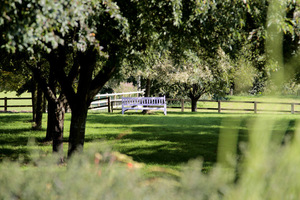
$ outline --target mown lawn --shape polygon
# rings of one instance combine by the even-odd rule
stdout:
[[[199,158],[203,159],[205,168],[211,167],[217,160],[219,134],[222,130],[230,128],[238,132],[238,138],[239,144],[248,140],[249,129],[251,129],[251,123],[258,115],[250,114],[201,113],[177,112],[168,112],[167,117],[160,112],[144,115],[137,112],[133,112],[122,115],[119,113],[93,113],[89,113],[86,127],[85,148],[86,149],[94,145],[102,145],[101,141],[106,141],[112,149],[128,155],[138,162],[144,163],[148,166],[157,166],[175,169],[179,169],[185,163],[192,159]],[[51,143],[43,143],[46,131],[46,114],[44,115],[43,124],[44,129],[40,131],[35,131],[31,130],[31,113],[1,113],[0,116],[0,160],[7,159],[14,160],[21,156],[26,160],[30,159],[30,151],[33,149],[39,149],[45,155],[51,154]],[[284,114],[280,115],[259,115],[268,118],[273,118],[276,122],[273,128],[273,135],[282,140],[285,134],[289,134],[294,131],[296,122],[300,116],[296,114]],[[65,123],[65,137],[64,151],[67,152],[67,146],[70,118],[70,114],[67,113]],[[30,138],[35,139],[37,145],[29,146],[27,145]],[[236,124],[232,128],[231,124]]]

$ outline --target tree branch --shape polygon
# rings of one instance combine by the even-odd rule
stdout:
[[[53,70],[56,77],[61,86],[63,94],[64,93],[65,94],[70,105],[73,104],[73,103],[76,98],[76,94],[73,87],[72,86],[73,82],[68,78],[64,70],[67,64],[66,63],[66,57],[64,49],[64,47],[60,47],[58,51],[59,52],[51,52],[49,56],[48,55],[48,60],[50,64],[50,66]]]
[[[27,61],[26,60],[26,64],[29,69],[33,72],[34,77],[38,82],[41,86],[42,90],[43,90],[46,97],[48,101],[51,101],[55,103],[57,102],[57,100],[56,96],[47,83],[46,79],[42,76],[41,70],[36,67],[34,67]]]
[[[73,57],[73,64],[70,71],[68,75],[68,79],[70,83],[71,82],[73,83],[75,79],[78,74],[79,68],[79,63],[78,56],[76,55],[74,56]]]
[[[92,81],[91,86],[89,93],[89,96],[93,98],[102,88],[106,83],[114,74],[116,70],[120,65],[119,60],[117,57],[118,56],[111,56],[110,58],[105,65],[96,76]]]

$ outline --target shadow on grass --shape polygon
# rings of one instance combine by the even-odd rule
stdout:
[[[112,145],[114,150],[119,151],[132,157],[134,160],[148,164],[171,165],[175,166],[195,158],[202,158],[205,163],[216,163],[218,142],[220,130],[224,128],[223,119],[232,122],[236,120],[240,122],[239,126],[234,128],[239,131],[239,141],[247,141],[248,137],[248,128],[247,123],[249,119],[253,118],[253,115],[206,113],[193,113],[171,112],[166,116],[161,113],[157,112],[149,115],[130,113],[123,115],[118,113],[104,114],[93,113],[88,115],[85,142],[90,143],[100,140],[106,140]],[[41,131],[32,131],[28,123],[31,117],[30,113],[26,115],[21,114],[3,115],[0,114],[0,125],[3,124],[3,127],[0,126],[0,151],[0,161],[5,157],[15,159],[20,155],[25,157],[28,153],[26,149],[29,138],[34,137],[39,145],[47,145],[51,146],[51,143],[43,143],[45,129]],[[295,119],[286,118],[287,128],[286,134],[293,134],[295,126]],[[63,140],[67,143],[67,137]],[[280,123],[278,132],[280,132]],[[273,133],[276,133],[276,128]]]
[[[123,115],[113,114],[108,116],[99,114],[90,115],[88,119],[88,123],[93,124],[94,128],[93,134],[86,134],[86,142],[91,142],[96,139],[104,139],[110,141],[114,144],[114,148],[119,151],[132,157],[134,160],[148,164],[173,165],[178,165],[186,162],[191,159],[202,158],[205,163],[216,163],[219,132],[222,127],[221,122],[224,117],[229,117],[233,120],[240,120],[240,116],[221,114],[217,114],[181,113],[173,113],[166,116],[159,114],[146,115],[138,114],[133,114]],[[239,140],[247,141],[247,130],[243,127],[238,128],[240,133]],[[113,129],[119,129],[111,133],[107,133],[112,125],[116,125]],[[243,122],[241,126],[247,125]]]
[[[13,113],[9,114],[5,113],[0,113],[0,124],[10,123],[18,121],[26,122],[30,122],[31,119],[32,121],[32,116],[29,114],[17,114]]]
[[[28,143],[29,139],[33,138],[37,141],[41,139],[41,133],[44,133],[46,129],[44,128],[41,130],[32,130],[31,121],[32,117],[31,113],[1,113],[0,116],[0,162],[4,159],[15,160],[22,156],[25,160],[29,157],[27,149],[28,149]]]
[[[167,125],[171,124],[171,125],[175,124],[184,125],[198,125],[203,124],[220,125],[223,118],[228,117],[233,119],[237,117],[232,114],[227,114],[205,113],[201,113],[199,116],[199,113],[190,113],[172,112],[172,115],[165,116],[161,113],[143,114],[136,114],[132,113],[123,115],[117,114],[112,114],[108,116],[99,114],[93,114],[88,116],[88,122],[98,124],[96,123],[109,124],[121,124],[125,125],[142,124],[152,124],[152,125],[156,124],[160,125],[161,124]],[[241,115],[236,115],[239,117]]]
[[[33,131],[32,130],[31,128],[12,128],[6,129],[8,128],[4,129],[0,128],[0,131],[1,135],[6,135],[4,134],[11,135],[16,135],[21,133]]]
[[[28,153],[29,153],[26,146],[20,146],[20,147],[12,149],[13,148],[0,147],[1,152],[0,155],[0,161],[2,161],[6,159],[12,160],[16,160],[20,158],[21,157],[23,157],[25,162],[29,160]]]
[[[138,140],[140,137],[149,142],[158,143],[166,143],[159,146],[147,147],[137,147],[133,148],[125,149],[124,153],[131,155],[134,159],[139,160],[146,163],[153,163],[171,165],[176,165],[188,161],[188,160],[200,157],[205,161],[211,162],[215,162],[216,160],[217,145],[218,135],[212,135],[206,134],[202,135],[196,134],[191,134],[187,135],[181,134],[164,134],[152,136],[148,134],[139,134],[137,135],[129,135],[124,139],[134,140]]]

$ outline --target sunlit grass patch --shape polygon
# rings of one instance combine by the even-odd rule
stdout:
[[[192,159],[199,158],[203,160],[205,167],[210,168],[217,161],[218,143],[220,131],[226,128],[226,124],[222,123],[225,119],[230,122],[240,121],[233,128],[238,132],[238,143],[247,142],[249,135],[249,129],[251,129],[251,120],[258,116],[253,114],[193,113],[169,112],[166,117],[161,113],[154,113],[150,115],[135,114],[105,113],[90,113],[88,117],[86,126],[85,149],[101,141],[106,141],[114,150],[130,156],[136,161],[152,166],[162,166],[174,169],[180,169],[182,165]],[[1,127],[0,130],[2,136],[0,140],[2,144],[1,159],[8,158],[14,160],[19,156],[26,157],[29,151],[33,147],[27,147],[28,140],[33,137],[36,141],[38,146],[45,156],[50,155],[52,150],[51,143],[44,143],[43,140],[46,134],[46,129],[39,131],[35,131],[31,130],[31,114],[0,114],[0,120]],[[275,140],[283,140],[284,136],[294,132],[296,122],[299,117],[298,115],[280,115],[276,116],[264,114],[259,116],[270,117],[278,119],[273,128],[272,134]],[[67,142],[71,116],[68,112],[65,118],[64,151],[66,156],[68,146]],[[47,115],[44,114],[43,127],[46,127],[46,119]],[[237,152],[240,153],[239,146],[237,145]]]

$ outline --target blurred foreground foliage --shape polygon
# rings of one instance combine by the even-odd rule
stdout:
[[[300,172],[297,168],[300,164],[300,147],[299,124],[294,133],[286,135],[286,129],[283,128],[278,138],[271,137],[273,128],[276,124],[276,120],[261,118],[256,118],[253,122],[253,127],[249,135],[249,143],[240,146],[244,154],[237,159],[235,152],[224,148],[227,143],[231,145],[236,138],[230,127],[220,134],[232,134],[233,137],[220,137],[218,153],[224,156],[208,173],[203,173],[202,161],[198,160],[190,161],[180,172],[176,171],[148,167],[134,161],[128,156],[112,151],[104,144],[98,142],[97,147],[90,148],[84,153],[75,155],[64,164],[57,164],[58,158],[54,155],[50,158],[37,150],[31,152],[32,162],[26,165],[22,164],[22,158],[19,162],[3,161],[0,166],[0,199],[123,199],[211,199],[299,199],[300,195]],[[169,175],[157,177],[148,177],[144,175],[150,171],[158,171]]]

